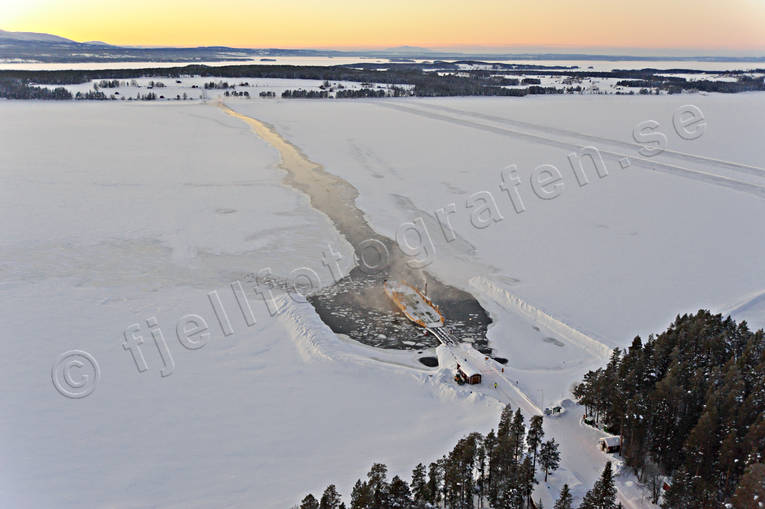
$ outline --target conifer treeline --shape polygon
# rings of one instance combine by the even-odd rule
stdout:
[[[0,97],[11,99],[32,99],[55,100],[69,100],[73,98],[72,94],[65,87],[57,87],[52,90],[45,87],[32,86],[26,81],[18,79],[0,79]]]
[[[586,408],[589,416],[611,432],[622,435],[622,454],[641,479],[655,485],[661,473],[672,476],[671,488],[664,495],[664,506],[668,508],[720,507],[735,497],[739,499],[759,485],[750,478],[763,470],[765,447],[765,338],[762,330],[752,333],[746,325],[701,309],[697,314],[678,316],[666,331],[655,337],[651,334],[645,344],[637,336],[627,351],[615,350],[607,367],[588,372],[573,393]],[[765,500],[765,480],[760,479],[760,497]],[[654,489],[654,498],[658,498],[660,490]]]
[[[508,404],[502,411],[497,431],[492,430],[484,436],[476,431],[459,440],[451,452],[426,466],[422,462],[414,468],[410,484],[396,475],[388,482],[386,464],[374,463],[364,479],[357,480],[350,495],[350,509],[410,509],[435,506],[465,509],[488,506],[515,509],[526,508],[536,481],[536,471],[545,476],[558,468],[560,460],[558,445],[553,439],[544,442],[543,416],[535,416],[530,419],[528,432],[520,408],[514,412]],[[318,501],[311,493],[303,499],[300,509],[345,509],[334,485],[330,485]]]
[[[762,73],[762,69],[753,70],[749,73],[742,71],[704,71],[717,76],[724,74],[735,77],[735,80],[706,79],[692,80],[666,74],[673,73],[697,74],[703,71],[676,69],[668,70],[649,69],[600,71],[579,69],[551,68],[522,68],[498,64],[496,70],[480,69],[459,69],[457,64],[445,62],[400,65],[389,63],[385,64],[337,66],[241,65],[227,66],[207,66],[198,64],[168,68],[36,71],[28,70],[0,70],[0,97],[14,98],[65,99],[60,91],[52,95],[35,90],[35,83],[58,84],[71,84],[84,83],[90,80],[115,81],[141,77],[178,78],[192,76],[222,78],[274,78],[366,82],[394,85],[411,85],[403,95],[426,96],[521,96],[533,94],[556,94],[582,92],[579,85],[570,87],[540,86],[541,80],[531,76],[561,76],[577,82],[590,78],[615,78],[621,80],[619,85],[654,92],[678,93],[687,90],[732,93],[765,89],[765,81],[755,73]],[[508,85],[517,85],[520,80],[529,87],[525,88],[504,88]],[[286,97],[321,97],[321,95],[303,95],[299,92]],[[447,71],[443,73],[431,72],[434,68]]]

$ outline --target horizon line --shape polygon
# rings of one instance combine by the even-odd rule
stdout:
[[[321,45],[239,44],[234,45],[222,43],[160,44],[122,43],[111,43],[103,39],[79,41],[57,33],[28,30],[2,30],[11,33],[29,33],[49,35],[66,38],[74,42],[83,44],[94,43],[101,43],[116,47],[139,48],[149,49],[156,48],[224,47],[243,50],[270,49],[329,51],[378,51],[410,48],[414,50],[419,49],[436,52],[473,52],[502,53],[524,51],[539,53],[546,51],[580,52],[585,51],[603,52],[607,51],[680,52],[696,56],[717,56],[705,52],[736,54],[737,53],[760,53],[765,57],[765,46],[734,47],[726,46],[655,46],[607,45],[547,44],[497,44],[451,43],[430,43],[424,44],[396,43],[373,45]],[[656,56],[681,56],[679,55],[657,55]]]

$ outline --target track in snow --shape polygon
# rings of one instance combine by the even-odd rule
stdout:
[[[511,119],[494,115],[468,111],[450,107],[430,104],[417,104],[417,106],[435,111],[439,111],[477,118],[492,122],[509,125],[543,133],[554,133],[561,136],[574,138],[588,142],[594,142],[616,146],[636,152],[643,147],[639,144],[585,133],[567,129]],[[724,168],[732,171],[765,179],[765,169],[746,164],[690,154],[665,148],[661,153],[661,157],[673,158],[694,163],[715,166],[719,169]]]
[[[706,170],[698,170],[638,157],[631,153],[622,153],[597,148],[603,157],[619,161],[627,157],[633,166],[666,173],[737,190],[765,198],[765,179],[762,184],[752,181],[747,181],[734,177]],[[423,117],[447,122],[503,136],[521,139],[534,143],[542,144],[576,152],[583,148],[582,144],[555,138],[549,135],[502,127],[464,118],[460,118],[433,111],[428,111],[400,104],[375,102],[380,106],[405,112]]]

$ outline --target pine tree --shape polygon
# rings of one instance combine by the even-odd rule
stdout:
[[[499,424],[497,432],[497,437],[502,438],[508,436],[510,432],[510,427],[512,423],[513,415],[512,409],[510,404],[506,404],[501,413],[500,418]]]
[[[387,465],[380,463],[374,463],[367,474],[368,482],[372,490],[376,490],[381,486],[386,483],[387,471]]]
[[[372,496],[368,484],[358,479],[352,489],[350,507],[352,509],[368,509],[372,503]]]
[[[737,508],[761,508],[765,503],[765,464],[761,463],[757,463],[749,466],[737,487],[734,495],[732,499],[733,506]]]
[[[458,455],[459,443],[446,459],[443,464],[443,483],[444,501],[448,506],[455,507],[461,504],[461,484],[462,478]]]
[[[568,484],[564,484],[558,499],[554,505],[554,509],[572,509],[573,499],[571,492],[570,492]]]
[[[531,458],[529,456],[525,456],[519,467],[517,481],[519,490],[525,500],[530,500],[531,494],[533,490],[534,486],[537,482],[535,478],[535,472]]]
[[[615,348],[612,353],[611,357],[603,373],[603,377],[600,387],[600,395],[599,400],[605,402],[622,400],[621,393],[622,383],[618,376],[621,357],[621,349]],[[607,405],[604,409],[604,421],[607,429],[613,432],[619,432],[618,428],[622,421],[622,416],[624,412],[622,405]]]
[[[374,463],[367,475],[368,479],[368,486],[372,500],[371,509],[386,509],[389,504],[390,487],[386,480],[387,474],[387,466],[381,463]]]
[[[516,454],[517,450],[514,436],[511,432],[509,435],[503,438],[499,439],[493,453],[493,461],[492,486],[489,492],[489,500],[492,505],[498,504],[500,507],[513,506],[515,498],[514,493],[517,487],[516,479],[518,467],[518,463],[516,459]]]
[[[428,489],[426,475],[426,467],[420,462],[413,470],[412,474],[411,489],[414,501],[419,503],[428,501],[427,491]]]
[[[406,482],[396,475],[391,481],[390,485],[389,500],[389,504],[386,509],[389,507],[395,509],[407,509],[412,507],[412,501],[410,489]]]
[[[309,493],[301,502],[300,509],[319,509],[319,503],[312,494]]]
[[[661,506],[666,509],[692,509],[699,507],[694,494],[694,485],[693,476],[688,473],[684,466],[680,466],[673,474],[671,487],[665,492]]]
[[[479,507],[481,506],[484,498],[487,480],[486,478],[487,454],[485,442],[485,438],[480,438],[480,434],[475,454],[475,468],[477,469],[478,475],[477,483],[479,499]]]
[[[476,464],[476,454],[483,440],[479,433],[472,433],[466,437],[460,440],[445,459],[444,466],[444,490],[448,503],[453,506],[459,506],[466,509],[473,508],[473,495],[475,482],[474,475]]]
[[[436,462],[430,462],[428,473],[427,494],[427,503],[436,504],[440,501],[440,491],[442,476],[440,465]]]
[[[713,462],[717,457],[717,451],[720,443],[719,430],[719,419],[716,409],[712,407],[702,414],[696,425],[692,430],[685,443],[684,450],[686,457],[685,465],[693,475],[700,476],[705,479],[712,479]]]
[[[545,482],[547,482],[549,472],[554,471],[557,469],[560,463],[560,454],[558,449],[558,445],[554,439],[554,438],[542,444],[540,451],[540,465],[545,473]]]
[[[497,489],[496,500],[489,505],[494,508],[511,509],[518,509],[523,506],[524,496],[523,492],[516,479],[512,479],[504,476],[497,480]]]
[[[531,417],[530,421],[529,430],[526,439],[529,454],[532,456],[532,464],[535,471],[538,451],[544,437],[543,424],[543,417],[538,415]]]
[[[594,488],[585,494],[581,504],[580,503],[579,509],[599,509],[597,495]]]
[[[340,496],[336,489],[336,487],[334,484],[330,484],[325,490],[320,500],[319,509],[338,509],[341,502]]]
[[[525,434],[525,428],[524,419],[520,408],[515,411],[512,423],[510,427],[510,435],[513,441],[514,446],[513,457],[516,463],[520,462],[521,456],[523,449],[523,438]]]
[[[493,429],[486,435],[484,442],[484,446],[486,453],[487,468],[485,492],[489,500],[492,504],[496,501],[498,472],[499,467],[498,448],[498,442]]]
[[[600,478],[595,483],[592,489],[587,492],[579,509],[616,509],[616,490],[613,479],[612,472],[612,466],[611,462],[607,462]]]
[[[613,478],[612,465],[610,461],[606,463],[606,464],[600,480],[601,484],[600,491],[600,499],[601,503],[600,507],[603,509],[607,509],[616,506],[616,487]]]

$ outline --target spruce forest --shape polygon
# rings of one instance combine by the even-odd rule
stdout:
[[[765,366],[765,340],[762,330],[751,332],[746,324],[702,310],[694,315],[678,316],[668,329],[657,336],[649,336],[645,343],[637,336],[626,351],[615,350],[606,367],[586,373],[582,383],[575,388],[574,394],[585,407],[590,422],[622,437],[622,454],[626,462],[650,489],[655,503],[663,490],[662,506],[666,508],[689,508],[720,507],[729,503],[741,508],[760,507],[765,499]],[[661,489],[663,475],[669,477],[668,490]]]

